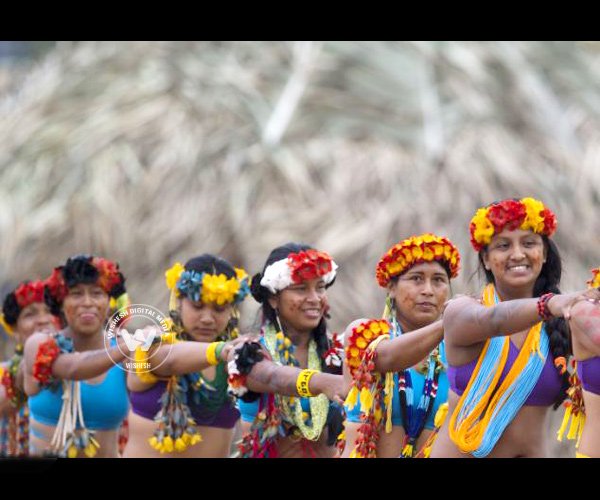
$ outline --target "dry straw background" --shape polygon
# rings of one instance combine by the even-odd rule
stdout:
[[[331,253],[341,268],[330,294],[333,330],[340,330],[355,317],[380,315],[384,295],[374,280],[374,265],[388,246],[414,233],[432,231],[456,241],[463,255],[462,275],[454,282],[454,292],[475,292],[481,287],[468,237],[468,222],[477,207],[501,198],[531,196],[541,199],[555,211],[560,225],[555,238],[564,258],[563,290],[583,288],[591,267],[599,264],[600,204],[600,45],[596,42],[313,42],[62,42],[32,67],[0,76],[0,277],[5,286],[25,277],[43,276],[73,253],[91,252],[117,260],[127,276],[132,301],[167,308],[163,271],[173,263],[207,251],[218,254],[253,273],[259,271],[271,248],[291,240],[307,242]],[[250,299],[243,309],[245,327],[255,320],[257,307]]]

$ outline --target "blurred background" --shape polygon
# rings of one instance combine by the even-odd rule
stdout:
[[[0,42],[0,291],[6,292],[20,279],[43,277],[74,253],[94,253],[120,262],[132,301],[166,309],[168,301],[163,272],[174,263],[205,252],[221,255],[252,274],[260,271],[271,249],[288,241],[303,241],[331,253],[340,266],[338,279],[329,292],[332,309],[331,328],[340,332],[353,318],[381,315],[384,294],[375,281],[374,269],[379,257],[394,243],[413,234],[429,231],[451,238],[462,251],[462,272],[453,285],[454,293],[476,293],[482,286],[476,272],[476,256],[469,243],[468,222],[478,207],[506,197],[535,196],[555,211],[559,224],[555,238],[564,259],[563,291],[584,288],[591,267],[600,265],[600,163],[600,42],[317,42],[12,42]],[[256,318],[257,305],[250,298],[242,309],[242,326],[248,330]],[[0,341],[6,354],[11,347],[5,335]],[[563,446],[555,454],[573,452]]]

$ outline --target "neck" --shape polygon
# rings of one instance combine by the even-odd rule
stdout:
[[[100,349],[104,347],[104,341],[102,331],[100,331],[92,335],[85,335],[79,334],[68,327],[65,331],[65,336],[70,337],[73,341],[74,350],[80,352]]]
[[[292,344],[298,347],[307,347],[311,337],[311,331],[302,330],[298,330],[282,322],[282,327],[286,336],[291,340]]]
[[[521,287],[512,287],[496,283],[495,288],[499,298],[502,301],[529,298],[533,298],[533,285],[529,286]]]

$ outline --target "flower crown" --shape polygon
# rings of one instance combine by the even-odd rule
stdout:
[[[37,280],[20,283],[14,290],[6,296],[0,316],[0,323],[8,334],[12,334],[18,318],[21,311],[28,306],[34,303],[45,303],[44,292],[47,281]]]
[[[177,262],[170,269],[165,272],[166,284],[168,289],[177,296],[183,294],[192,300],[198,302],[200,300],[205,303],[215,303],[219,305],[230,303],[237,304],[243,301],[249,292],[248,275],[243,269],[235,268],[236,278],[228,278],[223,273],[218,275],[186,269],[181,263]]]
[[[76,257],[68,260],[66,265],[55,268],[46,282],[51,295],[58,303],[62,303],[68,292],[68,289],[74,286],[78,283],[88,283],[93,282],[94,275],[96,275],[96,284],[102,288],[109,296],[117,298],[126,293],[124,284],[125,280],[116,263],[105,258],[91,257]]]
[[[521,229],[548,236],[552,236],[556,229],[557,225],[555,214],[540,201],[530,198],[524,198],[520,200],[509,199],[478,209],[470,224],[471,244],[477,252],[489,244],[494,234],[501,232],[505,228],[512,230]]]
[[[451,278],[457,277],[460,263],[460,255],[458,249],[449,239],[428,233],[417,236],[412,236],[391,247],[380,260],[376,269],[376,279],[381,287],[386,287],[392,278],[401,274],[409,268],[418,263],[434,261],[445,261],[449,264]]]
[[[293,284],[297,284],[303,281],[323,277],[324,282],[328,285],[334,280],[338,266],[333,260],[331,256],[325,252],[312,249],[289,254],[287,258],[275,262],[266,267],[260,282],[260,285],[266,288],[273,294],[284,289]]]
[[[600,287],[600,267],[592,269],[593,278],[586,282],[588,284],[590,288],[595,288]]]

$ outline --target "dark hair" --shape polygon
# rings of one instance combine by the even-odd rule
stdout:
[[[194,257],[187,261],[184,266],[185,270],[211,274],[224,274],[228,279],[236,277],[236,272],[233,266],[226,260],[211,254],[206,253],[199,256]],[[180,315],[178,311],[169,311],[170,315],[176,325],[181,329],[183,335],[183,326]],[[238,320],[235,314],[230,320],[227,326],[227,332],[228,336],[237,326]],[[182,295],[187,296],[184,292]]]
[[[262,304],[262,314],[263,318],[262,322],[268,322],[276,325],[276,312],[269,303],[268,298],[274,295],[269,290],[260,284],[263,274],[266,268],[273,263],[286,258],[292,253],[297,253],[315,248],[301,243],[289,242],[272,250],[265,263],[262,273],[255,274],[252,278],[250,290],[256,301]],[[325,315],[311,333],[317,345],[317,352],[321,361],[321,367],[323,372],[330,373],[341,373],[340,368],[336,367],[329,367],[325,364],[324,357],[325,353],[330,347],[330,343],[327,333],[327,327]],[[335,282],[335,278],[331,283],[327,284],[326,289]]]
[[[5,320],[8,325],[12,326],[16,325],[21,309],[17,301],[16,296],[14,291],[8,294],[7,294],[4,300],[2,310]]]
[[[538,297],[546,293],[551,293],[560,294],[559,285],[562,273],[562,263],[558,248],[554,242],[545,235],[541,235],[546,251],[546,261],[543,265],[540,273],[534,285],[533,296]],[[563,356],[566,360],[572,353],[569,330],[566,321],[562,318],[554,318],[545,322],[546,331],[549,338],[550,349],[554,359]],[[569,375],[566,370],[562,377],[562,383],[561,392],[554,404],[553,408],[557,409],[567,396],[566,391],[569,387]],[[487,250],[487,245],[478,253],[480,268],[485,274],[487,283],[495,283],[494,274],[489,270],[485,269],[483,257]]]

